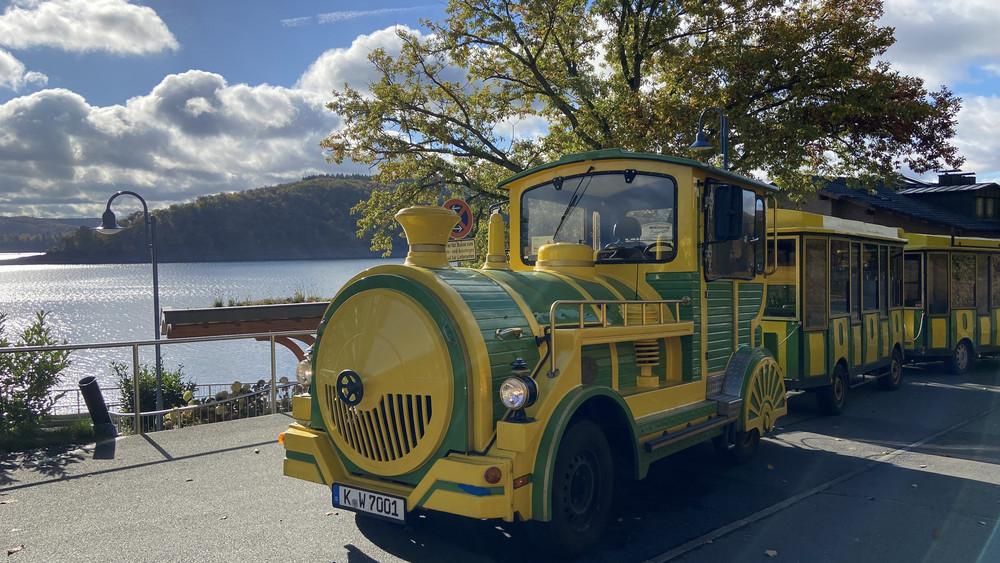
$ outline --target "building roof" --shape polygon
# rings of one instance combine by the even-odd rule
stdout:
[[[966,231],[997,231],[997,222],[978,219],[957,213],[936,205],[931,205],[910,196],[906,193],[921,193],[910,191],[925,189],[921,187],[906,188],[898,191],[880,184],[870,189],[849,188],[845,178],[839,178],[829,182],[818,191],[822,194],[835,199],[848,199],[870,208],[909,216]],[[947,186],[926,185],[927,189],[936,188],[948,188],[952,191],[959,189],[967,189],[973,186],[991,186],[996,184],[967,184],[969,185]]]
[[[997,186],[997,183],[978,183],[951,185],[943,185],[908,182],[908,187],[899,190],[898,193],[905,195],[939,193],[944,193],[970,191],[977,191],[983,189]]]

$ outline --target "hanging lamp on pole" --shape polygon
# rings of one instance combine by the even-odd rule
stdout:
[[[156,223],[155,216],[150,214],[145,200],[137,193],[130,191],[119,191],[110,197],[102,217],[102,224],[94,229],[103,234],[115,234],[125,229],[117,223],[115,214],[111,209],[112,202],[120,196],[125,195],[133,196],[141,202],[143,209],[144,229],[146,249],[151,259],[153,282],[154,340],[160,340],[160,319],[158,273],[158,264],[156,252]],[[155,351],[156,407],[157,412],[163,410],[162,366],[160,344],[155,344]],[[162,415],[157,415],[156,424],[158,430],[162,429]],[[138,412],[139,397],[135,397],[134,406]],[[136,432],[141,432],[138,418]]]
[[[691,144],[689,148],[700,151],[705,150],[709,150],[714,148],[707,140],[703,126],[703,121],[706,114],[710,111],[718,112],[720,118],[721,140],[721,145],[720,147],[723,158],[723,169],[728,171],[729,167],[728,138],[728,121],[721,109],[715,105],[704,109],[699,118],[698,127],[695,141]]]

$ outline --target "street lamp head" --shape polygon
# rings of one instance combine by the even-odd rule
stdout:
[[[723,169],[728,171],[729,167],[728,142],[728,120],[720,108],[715,106],[711,106],[703,110],[699,118],[695,141],[690,145],[690,149],[698,151],[713,149],[714,147],[708,143],[703,125],[706,114],[711,111],[718,112],[720,120],[720,129],[721,135],[720,144],[720,148],[723,158]]]
[[[100,233],[105,234],[115,234],[124,230],[118,225],[115,214],[114,214],[109,207],[104,213],[102,219],[102,224],[94,229]]]
[[[696,134],[696,138],[694,142],[688,147],[691,149],[701,151],[708,150],[713,148],[711,144],[707,142],[703,129],[699,129]]]

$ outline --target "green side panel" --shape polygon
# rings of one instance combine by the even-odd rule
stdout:
[[[663,299],[680,299],[684,297],[691,297],[691,305],[686,307],[679,307],[679,321],[692,321],[694,326],[694,332],[692,336],[681,337],[684,356],[682,360],[682,381],[695,381],[701,379],[703,351],[701,345],[700,331],[702,314],[702,301],[699,297],[700,289],[700,274],[696,272],[688,273],[655,273],[647,274],[646,282]]]
[[[710,374],[724,371],[734,350],[734,325],[736,320],[733,309],[733,295],[734,283],[729,281],[714,281],[707,284],[708,296],[706,300],[707,334],[707,372]]]
[[[625,389],[637,387],[637,378],[640,373],[639,367],[637,366],[635,348],[633,341],[615,343],[618,356],[619,380],[619,389]]]
[[[489,274],[508,286],[524,300],[533,313],[538,323],[542,325],[549,324],[549,312],[552,302],[559,300],[583,300],[588,298],[573,287],[557,277],[544,272],[519,272],[499,270],[492,270]],[[578,315],[570,309],[565,309],[559,321],[572,322],[578,322]],[[599,317],[585,309],[585,322],[597,322]]]
[[[739,318],[738,329],[739,333],[738,340],[738,344],[754,345],[751,336],[751,322],[758,314],[764,294],[764,285],[760,283],[740,283],[738,287],[739,294],[738,296]],[[760,342],[760,335],[758,333],[756,342],[758,346]]]
[[[516,303],[506,291],[492,279],[473,269],[456,269],[437,272],[438,277],[448,284],[460,295],[472,314],[480,332],[480,337],[486,346],[490,364],[494,422],[503,417],[507,411],[499,399],[499,386],[511,375],[510,364],[519,357],[532,367],[538,365],[540,358],[539,350],[531,336],[531,326]],[[496,329],[521,327],[523,336],[519,339],[510,338],[500,342],[496,337]]]
[[[597,368],[597,378],[594,384],[600,386],[611,388],[613,381],[613,363],[609,344],[597,344],[584,346],[581,350],[581,359],[587,357],[591,358],[596,362]]]

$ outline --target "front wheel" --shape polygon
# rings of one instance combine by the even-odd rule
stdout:
[[[816,396],[819,409],[824,413],[830,415],[838,415],[845,411],[849,386],[849,378],[848,373],[845,367],[842,363],[838,363],[834,370],[831,383],[827,386],[819,389]]]
[[[950,370],[953,374],[960,375],[967,373],[972,365],[974,357],[968,341],[962,340],[957,345],[949,361],[949,366]]]
[[[611,453],[606,439],[599,426],[587,419],[572,425],[566,432],[559,446],[553,471],[551,504],[552,516],[549,522],[529,522],[536,540],[541,546],[559,556],[575,556],[585,552],[596,544],[609,520],[613,489],[614,474]]]

